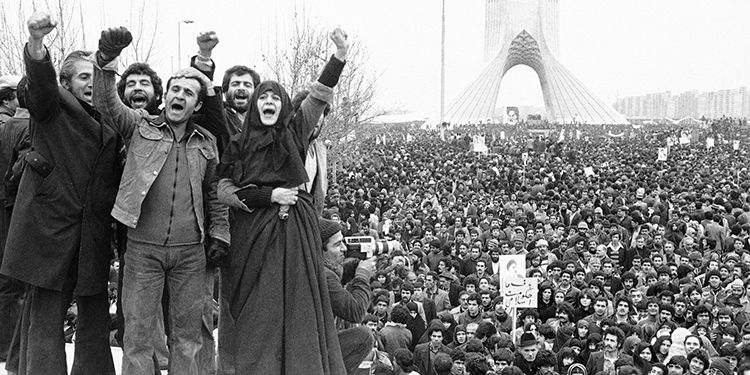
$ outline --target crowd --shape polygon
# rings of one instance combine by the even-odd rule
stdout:
[[[3,253],[0,289],[0,353],[6,353],[9,374],[65,374],[64,341],[76,342],[72,374],[115,374],[109,344],[123,346],[123,374],[150,374],[165,368],[174,374],[282,374],[723,375],[750,375],[750,186],[747,169],[750,129],[741,123],[712,122],[711,127],[548,125],[543,137],[526,126],[467,126],[429,131],[406,125],[358,128],[357,144],[330,174],[325,161],[329,143],[318,140],[348,51],[347,35],[337,28],[330,36],[337,50],[310,89],[290,96],[276,81],[261,81],[256,71],[238,64],[225,72],[221,87],[213,87],[215,34],[207,31],[196,38],[199,51],[188,68],[178,71],[165,82],[146,64],[134,63],[116,78],[117,57],[133,38],[125,28],[103,30],[97,52],[73,51],[56,74],[43,41],[57,25],[43,13],[29,19],[29,42],[24,48],[26,78],[0,77],[0,170],[4,171]],[[525,278],[537,279],[536,308],[506,308],[503,300],[501,256],[522,255]],[[356,251],[349,238],[366,236],[383,241],[379,256]],[[472,151],[478,134],[487,142],[486,152]]]
[[[370,280],[373,296],[364,322],[374,329],[377,346],[402,368],[410,366],[419,373],[588,374],[729,374],[750,372],[750,306],[748,299],[750,212],[746,165],[749,160],[746,143],[736,149],[728,140],[707,149],[705,138],[723,139],[711,129],[691,129],[663,126],[632,129],[628,137],[608,137],[597,126],[575,126],[581,134],[576,140],[557,136],[541,140],[503,127],[459,127],[442,135],[406,126],[369,135],[329,188],[325,216],[340,222],[345,235],[368,235],[400,243],[399,249],[380,257],[376,276]],[[500,255],[524,254],[527,277],[539,279],[537,309],[517,309],[517,326],[513,326],[512,310],[504,308],[500,286]],[[670,146],[667,161],[657,161],[657,150],[686,132],[693,134],[689,143]],[[473,135],[484,135],[490,153],[471,152]],[[731,138],[747,139],[749,129],[742,127]]]

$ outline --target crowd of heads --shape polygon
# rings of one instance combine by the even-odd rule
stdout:
[[[729,375],[750,365],[750,304],[748,300],[750,205],[747,173],[749,129],[739,126],[711,126],[600,127],[583,125],[551,127],[542,138],[531,134],[526,127],[479,126],[436,132],[405,126],[360,129],[364,139],[331,179],[324,216],[341,221],[345,236],[367,235],[399,244],[394,251],[380,256],[377,275],[370,281],[374,291],[369,324],[376,332],[389,322],[404,324],[413,334],[408,350],[437,339],[450,350],[454,373],[567,373],[586,374],[592,352],[613,353],[620,357],[610,373],[647,375],[714,374]],[[511,268],[499,269],[501,256],[521,254],[526,264],[513,266],[538,282],[537,308],[505,308],[500,280]],[[485,136],[488,153],[471,152],[475,135]],[[668,147],[667,161],[657,161],[658,148]],[[443,305],[439,290],[448,294],[448,303]],[[716,141],[708,148],[706,138]],[[732,128],[732,133],[716,130]]]

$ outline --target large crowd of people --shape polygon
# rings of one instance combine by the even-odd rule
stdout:
[[[374,296],[364,323],[372,322],[380,349],[399,365],[412,365],[421,374],[485,374],[490,372],[508,374],[723,374],[744,373],[750,369],[750,333],[748,293],[750,214],[747,177],[748,145],[733,140],[747,140],[748,128],[736,128],[733,134],[717,132],[717,126],[677,127],[673,126],[625,127],[584,125],[556,126],[548,138],[534,137],[527,127],[459,126],[441,134],[405,126],[372,133],[332,183],[324,215],[339,221],[346,235],[366,235],[397,242],[397,250],[381,256],[376,276],[370,281]],[[502,255],[522,254],[526,260],[526,277],[538,279],[537,308],[505,309],[499,281],[507,271],[500,267]],[[474,136],[484,136],[488,152],[472,152]],[[418,345],[428,345],[433,354],[427,362]],[[658,148],[668,148],[667,161],[658,160]],[[402,342],[391,327],[401,327]],[[706,138],[714,138],[713,147],[707,147]]]
[[[35,13],[28,22],[29,42],[24,47],[25,78],[0,77],[0,194],[4,204],[0,293],[0,351],[10,374],[66,374],[65,342],[75,342],[72,374],[115,374],[110,344],[123,347],[123,374],[188,374],[653,375],[750,375],[750,185],[748,172],[750,131],[743,120],[724,118],[702,124],[625,126],[569,124],[457,125],[429,131],[410,124],[357,127],[355,136],[334,142],[357,142],[328,170],[329,140],[319,140],[349,48],[346,32],[336,28],[330,35],[336,51],[310,89],[289,95],[278,82],[262,81],[256,71],[240,64],[225,71],[221,87],[213,87],[215,32],[197,36],[198,55],[165,82],[145,63],[133,63],[117,79],[117,58],[133,39],[125,27],[103,30],[97,52],[74,51],[56,74],[43,40],[57,25],[47,14]],[[504,300],[504,277],[534,279],[532,307],[513,307]],[[502,266],[509,255],[525,264]]]

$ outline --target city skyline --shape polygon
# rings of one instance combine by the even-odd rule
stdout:
[[[618,98],[614,104],[614,108],[630,119],[655,119],[659,118],[680,119],[691,117],[697,119],[705,118],[710,119],[723,116],[736,117],[750,117],[750,94],[746,86],[741,86],[736,88],[710,91],[691,90],[673,94],[671,90],[660,92],[629,96]]]
[[[377,102],[379,107],[404,109],[416,118],[425,118],[437,112],[440,104],[440,1],[430,0],[359,2],[340,0],[292,0],[267,3],[257,0],[212,2],[210,7],[196,0],[150,0],[144,18],[147,23],[158,18],[157,44],[160,48],[151,63],[162,76],[170,76],[178,59],[177,50],[181,43],[183,55],[195,53],[194,37],[199,31],[214,29],[221,40],[214,53],[218,73],[237,63],[263,68],[263,51],[285,42],[285,30],[291,26],[294,12],[305,12],[311,23],[322,28],[343,27],[355,43],[365,47],[370,58],[368,66],[378,75]],[[606,103],[614,103],[617,98],[653,92],[713,91],[726,88],[750,86],[750,32],[746,15],[750,13],[750,1],[710,0],[560,0],[560,61]],[[470,78],[483,69],[485,0],[446,0],[446,103],[456,97]],[[87,38],[83,47],[94,50],[101,28],[128,24],[129,1],[95,0],[65,0],[81,3]],[[530,67],[518,66],[508,71],[502,82],[497,106],[543,105],[541,89],[535,73]],[[192,20],[193,24],[183,24],[180,44],[177,37],[177,25],[180,20]],[[8,9],[15,10],[19,0],[4,2]]]

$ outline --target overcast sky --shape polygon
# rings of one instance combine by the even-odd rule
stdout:
[[[750,86],[750,1],[740,0],[560,0],[560,60],[576,77],[608,103],[612,103],[617,96],[636,95],[670,90],[674,93],[695,89],[703,91]],[[182,50],[186,56],[196,51],[194,36],[201,30],[214,29],[221,39],[214,56],[219,72],[236,63],[262,67],[262,47],[286,42],[282,32],[291,25],[293,11],[304,12],[310,21],[327,28],[339,26],[347,30],[354,42],[365,46],[370,57],[370,67],[380,74],[378,85],[378,103],[383,108],[401,107],[421,118],[438,112],[440,100],[440,24],[441,4],[440,0],[390,0],[368,1],[336,0],[265,0],[208,1],[186,0],[149,0],[150,11],[146,18],[158,16],[159,57],[151,62],[164,77],[177,62],[177,20],[193,20],[191,25],[182,24]],[[448,103],[482,69],[485,0],[446,0],[446,99]],[[129,2],[124,0],[81,0],[87,24],[87,47],[94,50],[98,32],[103,27],[127,23]],[[506,74],[501,87],[500,105],[543,105],[539,83],[532,69],[518,65]],[[7,3],[20,0],[0,0]]]

